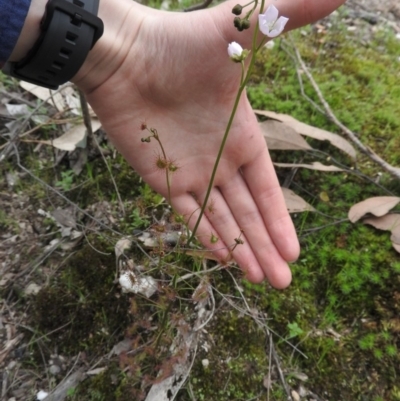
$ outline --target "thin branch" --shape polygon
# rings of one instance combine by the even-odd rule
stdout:
[[[287,396],[287,400],[289,401],[293,401],[290,389],[286,381],[285,377],[281,368],[280,363],[279,357],[275,349],[271,333],[268,333],[269,341],[269,349],[278,371],[281,382],[285,390]]]
[[[358,149],[386,171],[396,178],[400,180],[400,169],[389,164],[379,156],[371,149],[362,143],[355,133],[342,123],[339,120],[333,112],[328,103],[325,99],[318,85],[314,79],[310,71],[304,62],[295,44],[291,40],[291,44],[296,56],[297,61],[306,75],[314,89],[317,95],[319,100],[323,106],[327,118],[339,128],[340,128],[350,141],[354,143]]]

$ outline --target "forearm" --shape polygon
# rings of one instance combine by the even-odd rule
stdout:
[[[22,59],[28,52],[31,49],[38,38],[40,33],[40,23],[45,11],[47,0],[32,0],[29,9],[23,28],[9,60],[12,61],[18,61]]]

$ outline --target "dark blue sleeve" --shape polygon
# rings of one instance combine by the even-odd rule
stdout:
[[[5,63],[10,56],[17,42],[26,18],[30,6],[31,0],[0,0],[0,67]]]

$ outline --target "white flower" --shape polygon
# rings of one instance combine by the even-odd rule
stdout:
[[[243,47],[242,49],[241,45],[236,42],[233,42],[228,45],[228,54],[230,58],[234,59],[239,58],[241,57],[243,52]]]
[[[278,18],[279,11],[274,5],[270,5],[267,9],[264,14],[259,14],[259,28],[261,32],[267,36],[272,38],[278,36],[283,31],[286,24],[289,19],[285,17],[281,16]]]
[[[248,50],[244,50],[241,45],[236,42],[231,42],[228,46],[228,54],[231,59],[235,62],[239,63],[246,59],[247,55],[248,57],[249,52]]]

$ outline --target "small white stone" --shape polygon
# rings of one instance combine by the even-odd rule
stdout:
[[[156,292],[158,287],[157,283],[153,277],[149,276],[144,276],[139,278],[132,272],[123,272],[119,278],[119,282],[122,288],[122,292],[129,292],[137,294],[138,293],[143,295],[148,298],[149,298]]]
[[[207,359],[203,359],[202,362],[202,364],[204,368],[208,368],[209,364],[209,360]]]
[[[292,390],[291,393],[291,395],[294,401],[300,401],[300,395],[294,390]]]
[[[268,41],[265,45],[265,48],[269,49],[273,49],[275,45],[275,42],[272,40]]]
[[[132,288],[134,284],[136,281],[136,277],[133,273],[129,272],[123,272],[119,278],[119,284],[121,285],[123,293],[124,292],[132,292]]]
[[[153,277],[149,276],[141,277],[138,281],[138,287],[137,292],[149,298],[157,291],[157,284]]]
[[[50,394],[42,390],[40,390],[37,395],[37,400],[40,401],[45,399],[45,398]]]
[[[24,291],[25,295],[36,295],[41,289],[41,287],[35,283],[32,283],[28,284]]]

